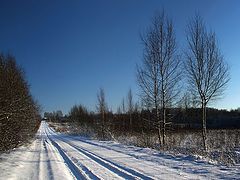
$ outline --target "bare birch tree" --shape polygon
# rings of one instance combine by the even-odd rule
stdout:
[[[125,101],[123,97],[122,101],[122,105],[121,103],[122,107],[122,112],[124,115],[125,111]]]
[[[105,94],[103,89],[101,88],[100,88],[98,93],[97,96],[98,103],[97,104],[97,109],[99,113],[101,116],[101,129],[102,137],[104,140],[105,134],[105,129],[106,121],[107,105],[105,98]]]
[[[224,61],[223,57],[218,47],[216,40],[215,33],[207,31],[204,23],[200,16],[196,15],[194,19],[190,23],[187,30],[187,36],[188,48],[186,54],[186,61],[185,65],[186,67],[189,85],[190,89],[193,94],[198,100],[201,105],[202,113],[202,130],[203,146],[205,150],[207,150],[207,146],[206,142],[207,138],[206,115],[206,108],[209,102],[215,100],[221,96],[229,80],[228,66]]]
[[[177,49],[175,35],[173,25],[163,12],[163,13],[154,17],[150,28],[142,38],[142,40],[144,47],[143,61],[141,67],[137,66],[137,71],[138,83],[141,89],[142,93],[142,99],[149,102],[145,104],[151,104],[155,112],[155,116],[158,132],[159,143],[165,144],[166,128],[167,121],[166,108],[170,107],[175,101],[178,90],[178,85],[180,78],[180,73],[179,69],[180,65],[180,61],[176,54]]]
[[[129,89],[127,96],[127,102],[128,110],[129,118],[129,122],[131,130],[132,130],[132,114],[134,109],[133,98],[131,89]]]

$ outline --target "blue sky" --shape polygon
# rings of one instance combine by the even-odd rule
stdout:
[[[174,1],[120,0],[73,0],[69,1],[65,0],[29,0],[22,1],[6,0],[1,2],[0,9],[0,52],[13,54],[16,58],[18,63],[24,68],[28,80],[31,86],[31,92],[43,107],[43,111],[51,111],[61,109],[66,114],[72,105],[82,103],[92,110],[95,110],[96,94],[100,87],[104,88],[109,107],[115,110],[127,93],[128,89],[132,88],[136,100],[138,89],[136,82],[136,64],[141,61],[143,48],[140,39],[140,33],[145,31],[150,24],[152,16],[164,7],[165,11],[174,21],[179,49],[184,51],[185,43],[185,31],[187,22],[197,12],[203,17],[208,27],[216,32],[219,44],[223,54],[230,67],[231,80],[223,98],[211,106],[230,109],[240,107],[240,87],[238,79],[240,75],[239,69],[240,65],[240,52],[239,48],[240,38],[240,1],[234,0],[224,0],[200,1],[190,0]]]

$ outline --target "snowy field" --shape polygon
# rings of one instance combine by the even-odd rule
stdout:
[[[71,136],[57,133],[43,121],[38,132],[36,140],[32,144],[27,147],[21,147],[16,149],[9,154],[5,153],[0,156],[0,179],[86,179],[240,179],[240,165],[230,167],[213,165],[203,161],[195,159],[189,156],[175,156],[164,154],[152,149],[124,145],[110,141],[100,141],[88,139],[78,136]]]

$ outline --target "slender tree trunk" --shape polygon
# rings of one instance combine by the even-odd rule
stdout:
[[[102,112],[102,139],[106,138],[105,137],[104,131],[105,125],[105,112]]]
[[[131,111],[129,115],[130,117],[130,131],[133,131],[132,122],[132,113]]]
[[[162,143],[161,138],[162,140],[161,135],[161,125],[160,120],[158,107],[156,105],[155,109],[156,107],[156,116],[157,122],[158,134],[159,144],[161,147]]]
[[[166,103],[165,94],[164,84],[163,81],[164,83],[163,74],[161,71],[162,76],[162,80],[161,78],[162,83],[161,87],[162,101],[162,105],[161,103],[162,107],[162,132],[163,146],[165,145],[166,129],[166,106],[165,101]]]
[[[163,145],[165,145],[166,131],[166,111],[165,104],[162,109],[163,109],[163,131],[162,129],[163,135]]]
[[[204,101],[202,104],[202,134],[203,142],[203,146],[205,150],[206,152],[207,150],[207,141],[206,143],[207,136],[206,121],[206,104]]]
[[[149,111],[148,113],[148,121],[149,119],[148,124],[148,129],[150,129],[152,125],[150,121],[151,119],[152,121],[152,119]]]
[[[162,145],[161,140],[161,128],[159,123],[158,128],[158,133],[159,145],[161,146]]]
[[[159,113],[159,109],[157,99],[158,98],[157,95],[158,94],[157,91],[158,91],[157,88],[158,90],[157,85],[157,79],[155,76],[154,83],[154,98],[155,110],[155,114],[156,112],[155,117],[157,122],[157,126],[158,134],[159,143],[160,147],[162,145],[161,136],[161,125]],[[156,66],[154,66],[154,72],[156,72]]]

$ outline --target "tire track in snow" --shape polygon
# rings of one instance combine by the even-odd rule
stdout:
[[[126,173],[113,166],[108,163],[102,161],[83,152],[79,151],[78,147],[74,147],[74,145],[61,138],[61,137],[49,128],[46,128],[48,132],[48,136],[49,135],[60,142],[56,142],[63,150],[66,153],[69,151],[64,149],[66,149],[66,145],[72,148],[72,151],[80,155],[81,156],[77,158],[74,157],[74,155],[72,156],[71,157],[69,153],[70,160],[71,159],[76,162],[77,165],[80,165],[78,164],[80,157],[87,158],[88,160],[88,164],[84,164],[91,169],[96,173],[102,173],[97,175],[103,179],[108,178],[112,175],[113,180],[114,179],[116,178],[119,179],[131,179],[129,180],[136,179],[140,179],[128,173]],[[63,143],[65,144],[60,144]]]
[[[75,145],[68,141],[58,137],[57,139],[58,139],[66,143],[81,153],[88,157],[102,166],[106,168],[106,169],[111,171],[119,176],[123,177],[125,179],[141,179],[152,180],[152,178],[138,172],[132,169],[122,166],[111,161],[107,159],[101,157],[81,147]]]
[[[47,132],[48,130],[48,135],[52,136],[55,139],[65,143],[75,149],[80,155],[84,155],[94,162],[95,162],[106,169],[107,170],[115,174],[117,175],[115,176],[121,177],[125,179],[141,179],[152,180],[152,178],[141,173],[137,171],[127,167],[120,165],[100,156],[89,151],[81,147],[75,145],[69,141],[64,139],[64,138],[55,133],[52,129],[47,126],[46,127]],[[53,141],[59,146],[60,148],[60,146],[57,142]],[[64,148],[62,148],[63,150],[64,152]]]
[[[84,165],[80,166],[80,167],[76,165],[72,160],[55,141],[48,136],[50,135],[47,135],[47,136],[51,143],[59,152],[62,158],[63,158],[67,165],[69,169],[75,177],[77,179],[97,179],[95,180],[100,179],[90,171],[86,168],[88,167],[82,166]],[[80,170],[79,168],[80,168],[82,169]]]
[[[53,172],[49,158],[49,154],[47,153],[49,153],[47,148],[47,144],[45,143],[48,143],[46,139],[44,137],[41,142],[41,144],[43,147],[41,151],[40,164],[39,179],[41,179],[52,178],[53,176]],[[46,167],[43,162],[46,161]]]
[[[39,179],[45,180],[50,179],[59,179],[63,177],[61,174],[59,177],[58,171],[60,170],[65,171],[64,175],[66,179],[72,179],[75,177],[74,176],[72,172],[70,172],[70,170],[66,165],[63,158],[60,154],[56,147],[53,145],[47,135],[46,126],[44,123],[41,129],[41,146],[42,144],[41,153],[40,170],[40,174]]]
[[[44,124],[45,134],[46,136],[58,150],[59,152],[61,151],[64,155],[63,159],[65,160],[64,157],[68,159],[70,162],[70,164],[73,164],[75,168],[73,169],[76,169],[72,171],[79,171],[76,173],[79,173],[84,176],[80,179],[90,179],[99,180],[100,178],[98,177],[90,171],[87,167],[80,163],[79,163],[77,159],[74,159],[68,156],[66,152],[64,152],[64,149],[60,147],[60,145],[53,140],[54,139],[49,136],[53,136],[54,137],[56,133],[48,126],[47,127],[46,123]],[[71,165],[69,166],[69,163],[66,162],[67,166],[69,167],[71,167]],[[71,172],[71,169],[69,168],[70,170]]]
[[[130,156],[134,158],[150,162],[152,162],[151,160],[147,159],[142,159],[143,156],[135,155],[137,154],[126,153],[122,151],[114,149],[110,147],[100,144],[92,142],[87,141],[89,140],[84,140],[80,138],[82,137],[77,137],[66,135],[64,135],[65,138],[74,140],[76,142],[82,142],[82,143],[94,146],[101,148],[119,153]],[[185,176],[187,177],[188,172],[189,168],[185,170],[185,169],[178,168],[178,165],[174,167],[169,166],[166,164],[159,164],[159,169],[160,168],[161,168],[160,166],[165,166],[169,168],[169,174],[172,174],[172,170],[177,169],[179,169],[179,175],[184,177]],[[153,154],[152,155],[152,156],[159,157],[160,157],[160,156]],[[178,161],[180,160],[174,159],[174,161]],[[165,157],[166,159],[166,154]],[[107,158],[106,160],[108,160]]]

